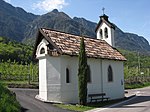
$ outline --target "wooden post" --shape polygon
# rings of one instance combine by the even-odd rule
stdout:
[[[30,86],[30,66],[28,64],[28,83]]]

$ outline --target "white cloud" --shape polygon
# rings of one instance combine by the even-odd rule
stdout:
[[[5,2],[10,3],[11,3],[11,0],[4,0]]]
[[[38,2],[33,4],[33,9],[38,9],[44,11],[50,11],[54,9],[61,9],[65,6],[69,4],[64,1],[66,0],[42,0]]]

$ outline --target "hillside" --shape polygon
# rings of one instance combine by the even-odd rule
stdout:
[[[41,16],[40,16],[27,26],[25,33],[25,37],[30,38],[35,37],[38,29],[39,28],[43,27],[50,28],[61,31],[74,34],[77,35],[86,35],[91,37],[95,37],[95,33],[93,29],[93,26],[95,29],[96,24],[91,22],[84,19],[83,22],[86,23],[87,23],[87,25],[81,24],[80,19],[76,18],[73,19],[71,18],[63,12],[58,12],[58,10],[56,9],[51,12],[46,14],[45,14]]]
[[[132,67],[136,67],[140,66],[140,67],[145,69],[150,68],[150,57],[148,56],[146,56],[137,52],[127,51],[129,50],[118,49],[126,58],[128,60],[124,62],[124,66]]]
[[[6,37],[10,39],[18,41],[22,41],[22,40],[24,37],[24,29],[25,29],[27,24],[35,19],[37,16],[33,14],[29,13],[28,13],[23,9],[18,7],[14,7],[11,5],[7,3],[2,0],[0,0],[0,30],[1,28],[0,32],[0,36]]]
[[[35,41],[36,33],[37,35],[38,28],[44,27],[62,31],[64,32],[71,33],[77,35],[84,35],[88,36],[92,38],[96,38],[95,29],[97,24],[93,22],[87,20],[83,18],[78,18],[76,17],[72,18],[63,12],[60,12],[56,9],[46,14],[40,16],[29,13],[28,13],[21,8],[17,7],[13,7],[13,6],[7,3],[2,0],[0,0],[0,28],[1,28],[0,32],[0,36],[10,38],[8,39],[14,40],[19,42],[23,42],[27,44],[33,45]],[[140,52],[144,54],[150,54],[150,46],[147,40],[143,37],[136,34],[128,33],[123,32],[123,31],[116,26],[115,35],[115,44],[117,48],[120,48],[132,51],[135,51]]]
[[[150,47],[149,43],[144,37],[140,36],[136,35],[138,34],[128,33],[124,32],[116,26],[115,33],[115,44],[117,48],[119,48],[131,51],[139,52],[146,55],[150,55]]]
[[[30,46],[25,45],[14,41],[9,41],[11,40],[1,37],[0,38],[0,62],[3,61],[4,61],[4,62],[9,60],[13,62],[14,61],[21,63],[30,63],[32,59],[32,54],[33,48]]]

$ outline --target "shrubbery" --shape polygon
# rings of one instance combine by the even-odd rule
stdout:
[[[11,41],[5,38],[1,37],[0,38],[0,61],[6,61],[8,60],[13,61],[15,60],[16,62],[25,64],[26,63],[30,63],[32,60],[32,56],[33,48],[34,47],[30,46],[20,43],[13,41]]]
[[[21,106],[20,105],[16,99],[16,97],[14,93],[10,91],[5,87],[1,84],[0,85],[0,112],[20,112],[21,110]]]

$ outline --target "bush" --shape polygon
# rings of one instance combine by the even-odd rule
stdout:
[[[20,104],[19,103],[16,99],[16,97],[14,93],[10,91],[0,83],[0,112],[20,112],[21,108]]]

